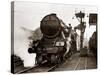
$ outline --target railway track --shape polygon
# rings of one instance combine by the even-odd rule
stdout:
[[[70,60],[66,60],[66,62],[59,66],[58,65],[58,69],[57,67],[54,71],[69,71],[73,70],[71,71],[75,70],[73,71],[78,70],[83,70],[92,69],[96,69],[97,67],[97,65],[96,60],[94,56],[90,54],[87,55],[89,56],[85,56],[81,57],[80,54],[81,53],[77,53],[73,55]]]
[[[47,65],[48,64],[44,65],[37,65],[33,67],[24,69],[20,71],[16,72],[16,74],[27,73],[42,72],[49,72],[55,69],[58,65],[57,64],[55,65],[49,65],[51,64]]]
[[[15,64],[14,67],[14,72],[15,74],[28,73],[41,72],[48,72],[52,71],[56,68],[61,64],[64,62],[64,61],[59,64],[54,64],[56,65],[50,64],[49,64],[45,61],[40,65],[36,65],[33,67],[31,67],[25,68],[23,64],[20,64],[23,62],[19,61],[17,61],[13,64]]]
[[[87,57],[79,57],[78,61],[75,66],[74,69],[75,70],[79,70],[83,69],[86,70],[87,68]]]
[[[80,59],[82,58],[79,58],[78,62],[77,62],[75,67],[74,70],[76,70],[80,62]]]
[[[21,70],[18,71],[17,69],[16,74],[27,73],[43,72],[56,71],[61,71],[74,70],[84,70],[89,69],[96,68],[96,64],[94,58],[93,60],[93,56],[91,57],[92,56],[84,57],[80,57],[80,54],[78,53],[74,55],[70,58],[65,61],[64,61],[59,64],[53,65],[46,63],[45,63],[41,65],[37,65],[33,67],[29,68],[23,68],[23,71],[21,67]]]
[[[22,65],[17,65],[19,66],[15,67],[14,73],[17,74],[25,73],[29,73],[42,72],[48,72],[52,71],[59,66],[65,62],[65,61],[60,62],[62,63],[57,64],[53,65],[55,64],[50,64],[49,62],[49,64],[45,61],[40,65],[36,65],[33,67],[26,68]]]
[[[36,64],[36,66],[24,69],[20,71],[16,72],[16,74],[18,74],[23,73],[36,67],[38,66]]]

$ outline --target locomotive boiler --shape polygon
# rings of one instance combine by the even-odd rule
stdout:
[[[67,57],[67,54],[71,55],[71,50],[70,52],[71,46],[73,42],[72,42],[71,41],[71,37],[74,41],[75,42],[76,42],[74,39],[74,34],[71,34],[71,27],[69,27],[65,25],[64,24],[56,15],[57,14],[50,14],[46,16],[42,19],[42,20],[40,24],[40,29],[43,35],[41,39],[42,40],[33,41],[30,48],[28,50],[29,53],[36,53],[36,60],[35,58],[36,64],[42,64],[42,62],[46,60],[48,62],[53,64],[58,63],[59,63],[65,58],[63,57]],[[73,50],[77,48],[75,46]],[[75,43],[73,44],[77,44]]]

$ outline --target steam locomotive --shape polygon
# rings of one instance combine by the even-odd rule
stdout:
[[[95,31],[92,35],[89,41],[89,48],[91,52],[92,50],[92,52],[96,58],[97,60],[97,32]]]
[[[42,40],[39,40],[33,41],[31,45],[28,50],[29,53],[36,53],[36,60],[35,58],[36,64],[42,64],[42,62],[46,60],[48,62],[52,64],[56,64],[59,63],[66,58],[72,55],[72,53],[76,51],[77,50],[76,45],[76,43],[74,31],[71,30],[71,27],[66,26],[64,22],[55,15],[57,14],[52,13],[54,14],[50,14],[44,17],[41,22],[40,25],[40,29],[43,35],[41,39]]]

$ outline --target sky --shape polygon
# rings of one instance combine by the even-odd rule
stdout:
[[[14,6],[14,48],[15,54],[21,57],[25,63],[24,62],[24,66],[34,66],[32,65],[36,62],[29,62],[32,61],[34,57],[35,59],[35,56],[31,54],[30,55],[27,53],[28,45],[30,41],[29,42],[28,38],[31,34],[31,33],[27,31],[27,32],[21,29],[21,27],[24,27],[28,29],[33,31],[40,26],[40,22],[44,16],[45,16],[52,13],[56,13],[58,18],[62,19],[64,23],[66,23],[67,26],[70,22],[73,28],[74,27],[78,25],[79,23],[75,16],[75,12],[79,12],[80,10],[84,12],[85,13],[86,13],[84,21],[85,19],[86,23],[86,28],[85,32],[86,31],[84,35],[84,38],[87,38],[89,40],[90,37],[96,29],[96,27],[95,26],[91,26],[89,27],[88,21],[89,17],[86,17],[90,14],[88,13],[97,13],[97,8],[93,6],[89,6],[77,5],[71,5],[61,4],[57,4],[41,3],[27,2],[15,1]],[[79,35],[79,31],[77,29],[77,31]],[[74,18],[74,19],[71,18],[75,17]],[[29,59],[29,61],[26,60]],[[24,52],[24,56],[23,54]]]
[[[15,16],[14,14],[15,20],[15,28],[18,27],[22,26],[32,30],[34,30],[38,27],[40,26],[40,22],[44,16],[45,16],[51,13],[56,13],[58,17],[59,18],[63,20],[66,24],[67,26],[69,22],[70,23],[71,23],[73,27],[78,25],[79,23],[77,19],[75,18],[75,12],[79,12],[80,10],[86,13],[86,16],[88,16],[90,12],[91,13],[97,13],[97,8],[92,6],[88,6],[76,5],[69,5],[57,4],[41,3],[25,2],[20,2],[22,1],[18,2],[16,0],[15,5],[14,12]],[[85,17],[85,19],[87,22],[87,28],[88,26],[88,18],[89,17]],[[93,30],[93,29],[94,28],[90,29]],[[71,18],[73,18],[74,16],[74,19]]]

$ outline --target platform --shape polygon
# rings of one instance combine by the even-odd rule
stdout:
[[[53,71],[63,71],[76,70],[83,70],[92,69],[96,69],[97,67],[97,61],[95,57],[94,57],[92,53],[91,55],[91,53],[86,56],[80,56],[80,53],[79,52],[73,55],[67,60],[65,61],[67,62],[65,62]]]

